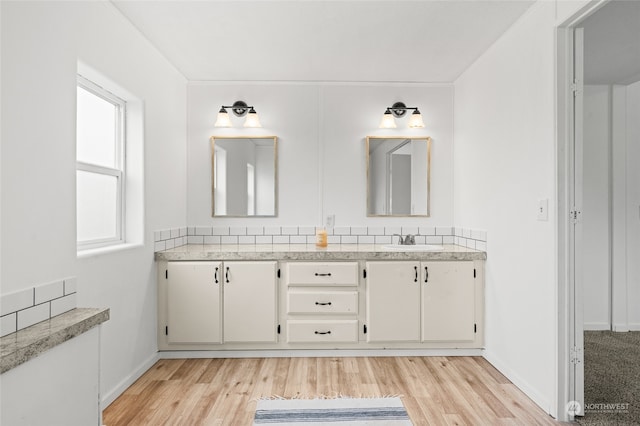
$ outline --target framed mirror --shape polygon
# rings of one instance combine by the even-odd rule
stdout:
[[[431,137],[399,136],[367,136],[366,141],[367,183],[367,216],[419,216],[428,217],[430,209],[429,199],[430,179],[430,155]]]
[[[212,160],[212,217],[272,217],[277,215],[277,136],[211,136]]]

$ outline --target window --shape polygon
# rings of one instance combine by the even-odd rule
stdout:
[[[108,91],[81,76],[78,76],[77,95],[76,171],[77,183],[77,239],[78,249],[86,249],[124,243],[125,205],[125,115],[126,102]]]

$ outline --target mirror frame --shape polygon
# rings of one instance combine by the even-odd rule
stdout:
[[[365,140],[366,176],[366,204],[365,208],[367,217],[430,217],[431,204],[430,201],[430,187],[431,165],[431,148],[432,138],[429,136],[395,136],[376,135],[372,136],[367,136]],[[427,207],[426,214],[374,214],[369,212],[370,200],[370,140],[379,140],[381,139],[396,139],[401,140],[405,139],[414,140],[426,140],[427,144],[427,180],[426,184],[427,196],[426,195]]]
[[[211,216],[214,218],[270,218],[278,216],[278,206],[279,202],[278,197],[278,149],[278,137],[271,135],[215,135],[210,137],[211,151]],[[273,139],[274,165],[274,211],[273,215],[215,215],[215,195],[214,190],[215,168],[215,139],[221,140],[224,139]]]

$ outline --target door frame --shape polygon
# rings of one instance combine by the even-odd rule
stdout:
[[[576,387],[576,370],[572,363],[572,356],[582,363],[582,338],[576,343],[576,335],[582,333],[583,327],[581,309],[576,309],[576,301],[581,299],[576,297],[576,291],[581,292],[582,281],[577,280],[574,272],[575,248],[575,233],[570,215],[574,205],[575,187],[576,183],[574,157],[574,124],[575,116],[573,95],[574,73],[574,30],[585,19],[611,0],[592,0],[565,22],[556,27],[556,136],[557,204],[557,260],[558,288],[557,299],[558,305],[557,366],[558,388],[557,395],[557,418],[561,421],[569,421],[574,419],[575,401],[584,401],[584,391],[583,386]],[[571,355],[575,345],[579,353]],[[577,412],[583,413],[583,406]]]

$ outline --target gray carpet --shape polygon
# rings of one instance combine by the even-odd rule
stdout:
[[[586,331],[584,336],[585,404],[585,416],[576,418],[581,425],[598,426],[618,425],[623,426],[640,425],[640,332]]]

